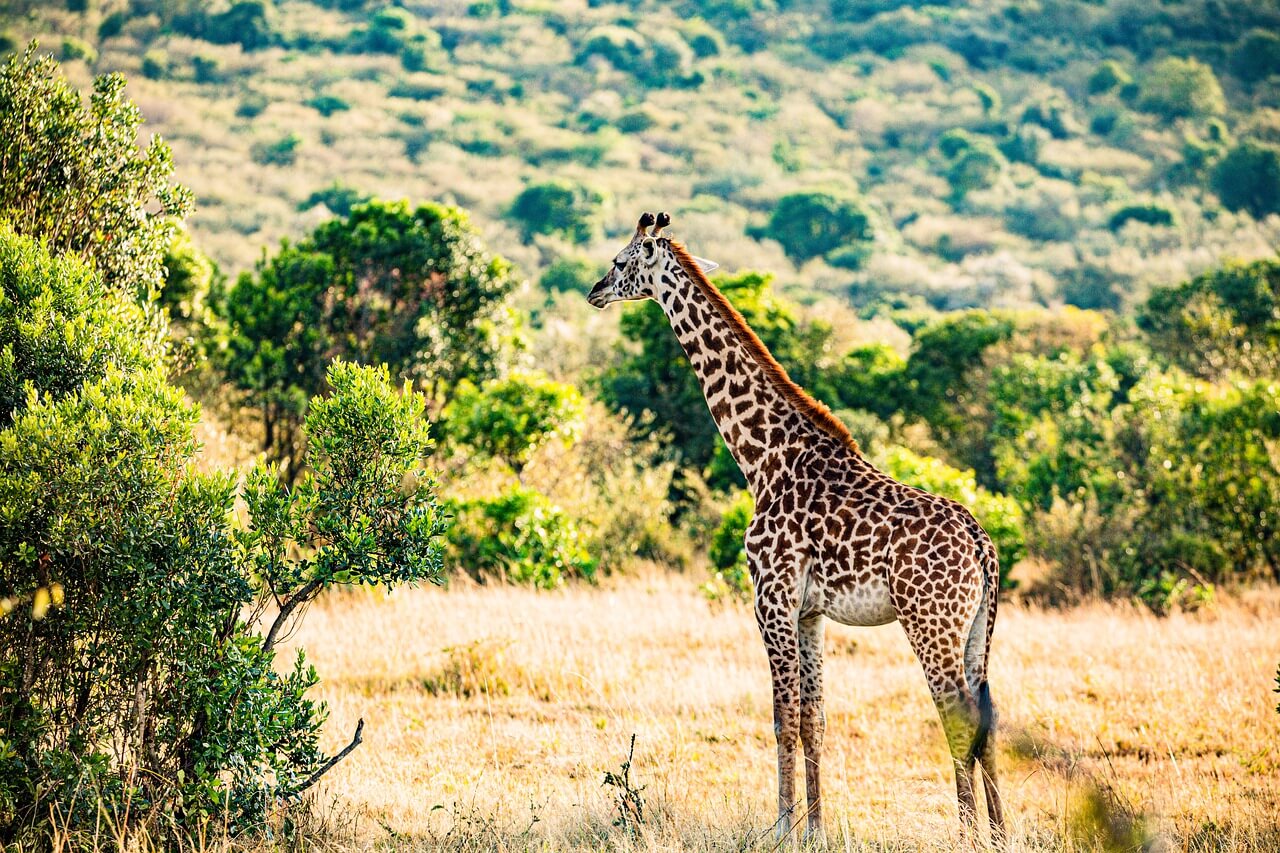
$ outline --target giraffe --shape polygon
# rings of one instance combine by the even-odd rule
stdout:
[[[598,309],[618,301],[653,299],[661,306],[696,373],[715,423],[746,479],[757,506],[744,540],[754,591],[754,610],[771,671],[778,771],[778,836],[788,836],[798,804],[795,795],[797,738],[803,746],[808,836],[822,834],[820,771],[825,722],[822,693],[824,617],[849,625],[900,623],[924,671],[952,755],[962,833],[976,838],[975,774],[980,762],[992,841],[1003,847],[1005,835],[992,732],[996,720],[987,680],[987,663],[996,613],[999,576],[995,545],[961,504],[897,482],[868,462],[841,421],[794,383],[732,305],[705,275],[717,265],[690,255],[681,244],[661,235],[671,217],[645,213],[610,269],[591,290],[587,300]]]

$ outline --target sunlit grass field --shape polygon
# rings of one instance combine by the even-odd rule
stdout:
[[[546,594],[510,588],[460,587],[332,596],[310,612],[293,642],[305,647],[323,677],[319,691],[332,708],[328,736],[337,750],[364,717],[364,743],[323,779],[316,799],[323,845],[336,849],[591,850],[765,850],[773,848],[774,750],[767,665],[749,607],[710,604],[689,577],[654,574],[651,578]],[[1273,678],[1280,655],[1280,596],[1271,591],[1221,603],[1207,611],[1159,618],[1123,605],[1093,605],[1059,611],[1006,602],[1000,611],[992,662],[993,693],[1000,708],[1003,784],[1015,849],[1175,849],[1280,850],[1280,724]],[[829,849],[951,850],[959,844],[952,782],[941,731],[919,669],[898,626],[854,629],[831,625],[827,634],[827,733],[824,780]],[[619,820],[618,787],[602,785],[606,771],[620,772],[635,734],[631,784],[643,801],[643,822]]]

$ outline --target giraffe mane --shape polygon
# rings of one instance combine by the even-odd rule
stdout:
[[[720,316],[733,332],[738,340],[756,362],[772,385],[816,428],[839,441],[847,448],[855,453],[860,453],[859,446],[846,427],[831,411],[829,407],[813,397],[790,378],[784,367],[776,360],[763,342],[750,327],[742,315],[719,289],[710,281],[684,246],[672,240],[666,240],[668,247],[686,274],[703,293]]]

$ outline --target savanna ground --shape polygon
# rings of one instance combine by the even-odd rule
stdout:
[[[324,678],[319,689],[332,710],[328,733],[336,750],[364,717],[364,743],[322,781],[316,803],[328,827],[319,837],[332,848],[766,850],[773,847],[775,759],[767,665],[749,607],[707,603],[688,578],[655,575],[648,579],[547,593],[512,588],[460,587],[333,595],[310,612],[293,642],[304,645]],[[1141,849],[1280,850],[1280,715],[1275,714],[1274,663],[1280,656],[1280,594],[1272,590],[1221,602],[1209,610],[1160,618],[1124,605],[1096,604],[1059,611],[1006,601],[1000,611],[992,662],[993,693],[1001,712],[1004,796],[1016,850]],[[857,629],[829,624],[827,636],[827,738],[824,756],[824,785],[830,849],[950,850],[958,845],[951,776],[941,730],[917,665],[898,625]],[[643,800],[643,823],[618,824],[618,789],[601,783],[626,760],[632,733],[636,743],[630,781]]]

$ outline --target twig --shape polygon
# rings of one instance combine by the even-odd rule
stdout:
[[[300,794],[313,785],[326,773],[362,743],[362,732],[365,721],[361,717],[358,722],[351,742],[343,749],[331,758],[299,787],[292,793]]]

